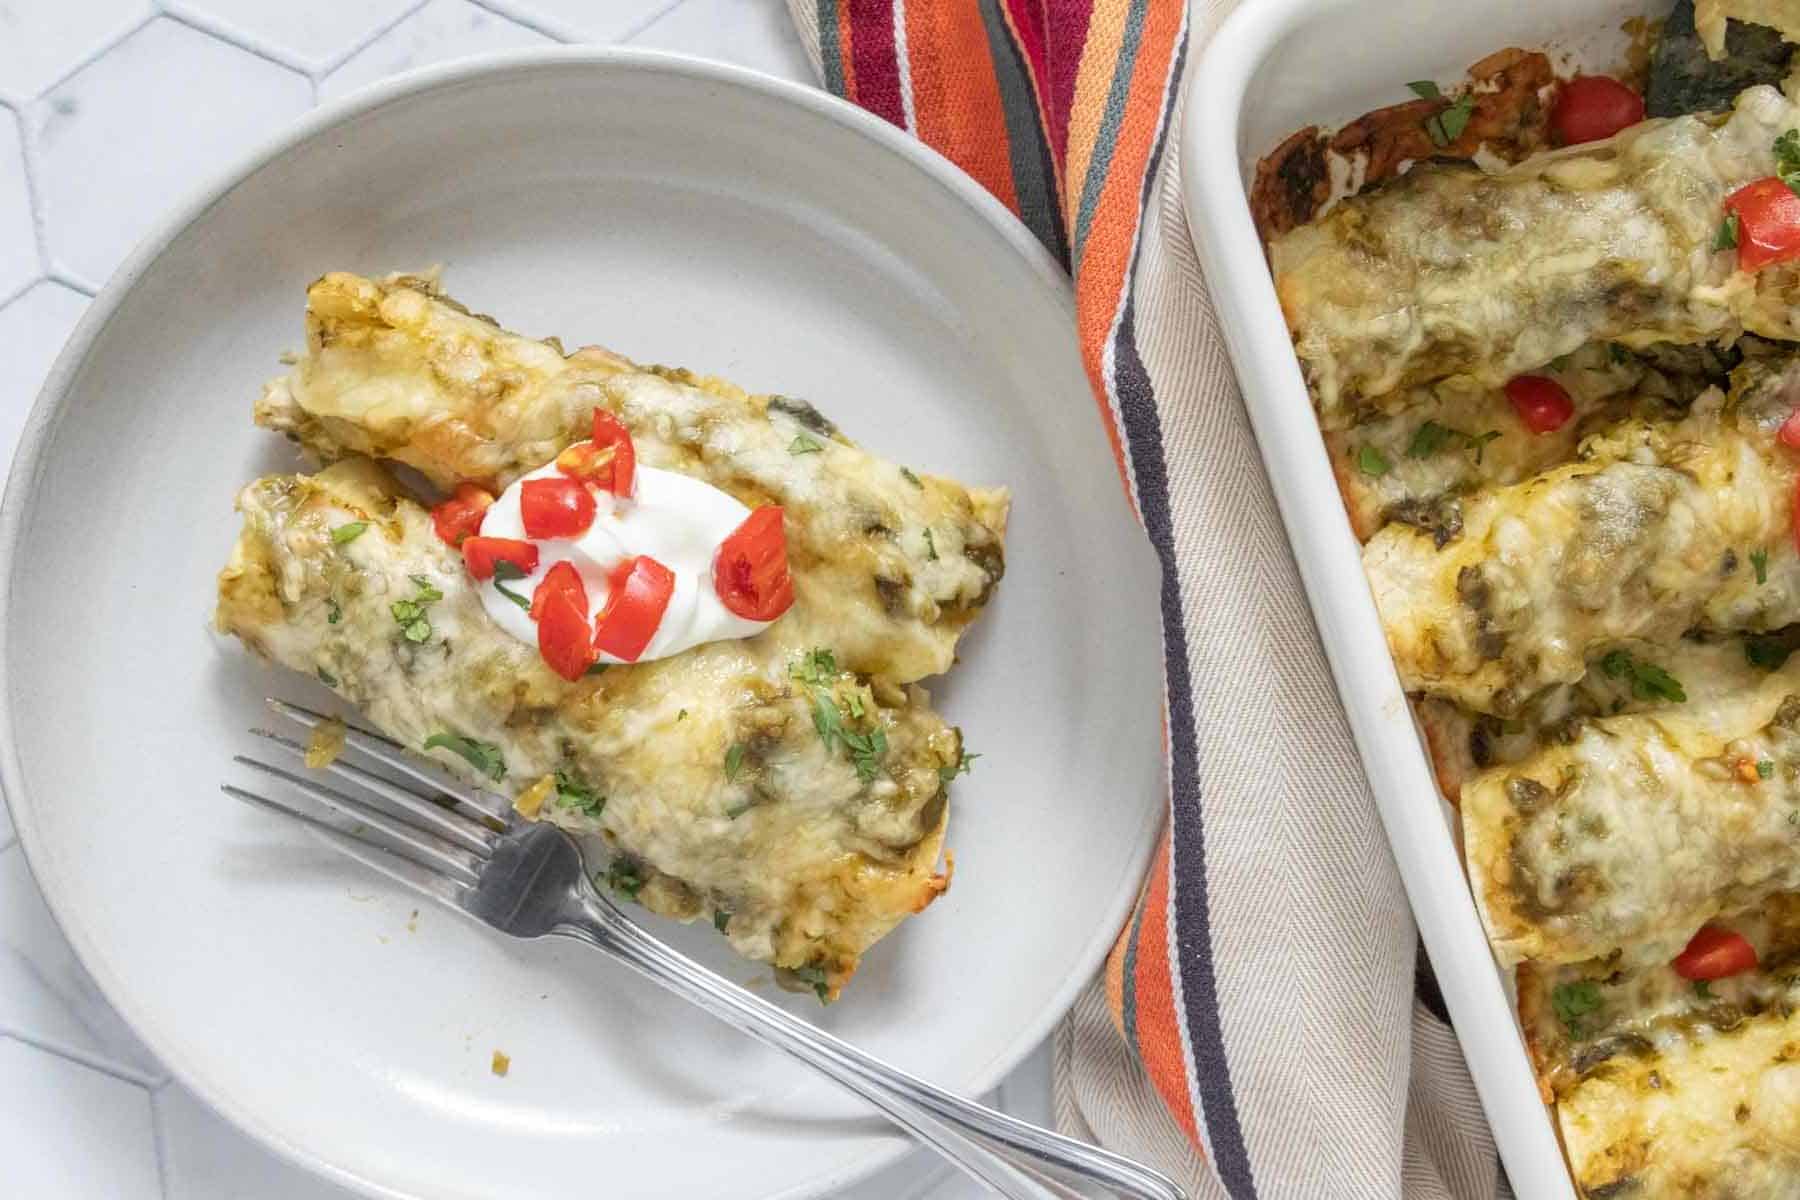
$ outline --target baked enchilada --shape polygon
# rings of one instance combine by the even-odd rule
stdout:
[[[1259,168],[1253,201],[1278,293],[1395,663],[1462,839],[1470,885],[1498,963],[1516,978],[1521,1029],[1584,1196],[1771,1198],[1800,1196],[1800,643],[1800,77],[1787,77],[1800,5],[1710,3],[1680,4],[1649,54],[1651,78],[1554,77],[1525,50],[1491,55],[1460,89],[1414,82],[1414,99],[1366,116],[1337,134],[1303,129]],[[1383,149],[1431,144],[1400,162]]]
[[[1006,493],[972,489],[869,456],[802,402],[749,395],[724,383],[513,335],[457,306],[421,276],[370,280],[334,273],[308,291],[308,350],[256,405],[257,421],[293,436],[324,469],[255,480],[237,498],[244,527],[220,580],[216,624],[268,660],[321,679],[381,730],[476,785],[511,797],[517,813],[603,839],[610,861],[602,881],[654,911],[679,919],[709,919],[741,955],[776,966],[784,982],[833,998],[869,946],[948,886],[941,860],[951,783],[973,760],[917,681],[950,666],[958,636],[989,599],[1002,571]],[[449,494],[429,507],[377,460],[409,467]]]

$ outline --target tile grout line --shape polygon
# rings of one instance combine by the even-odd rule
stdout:
[[[326,61],[313,77],[315,107],[321,100],[320,85],[327,76],[335,72],[353,58],[428,6],[431,0],[414,0],[403,11],[391,20],[379,25],[366,37]]]
[[[43,274],[29,280],[12,292],[0,296],[0,310],[4,310],[47,278]],[[5,846],[0,846],[0,851],[4,850]],[[7,844],[11,844],[9,839]]]
[[[221,30],[209,27],[183,10],[168,8],[163,13],[164,18],[219,44],[238,49],[310,81],[312,77],[307,69],[284,58],[256,39],[234,30]]]
[[[149,15],[99,45],[77,61],[59,77],[55,77],[32,98],[13,108],[18,121],[23,171],[31,213],[34,240],[41,272],[53,279],[57,273],[57,265],[51,250],[48,232],[48,214],[44,193],[39,181],[38,144],[37,130],[28,110],[36,107],[41,100],[151,24],[160,17],[154,2]]]
[[[664,19],[686,4],[688,0],[673,0],[667,6],[631,27],[616,39],[616,44],[626,44],[641,36]]]
[[[78,59],[60,75],[53,78],[27,102],[33,102],[51,93],[77,75],[160,18],[163,14],[160,7],[153,7],[149,14],[112,37],[104,40],[96,47]]]
[[[12,1026],[0,1024],[0,1040],[12,1040],[58,1059],[143,1089],[148,1093],[157,1090],[166,1080],[156,1080],[149,1076],[132,1072],[93,1054],[52,1043]]]
[[[163,1113],[163,1106],[158,1100],[171,1081],[173,1077],[148,1091],[152,1125],[152,1141],[156,1162],[159,1191],[164,1200],[174,1200],[171,1191],[166,1120]]]
[[[561,43],[583,43],[589,41],[576,29],[517,6],[507,0],[467,0],[474,6]]]
[[[20,143],[21,169],[30,211],[34,245],[40,272],[47,274],[53,270],[47,227],[48,215],[38,177],[37,150],[32,124],[24,109],[15,109]],[[26,287],[7,299],[6,304],[21,295],[32,285],[27,283]]]
[[[53,263],[44,277],[44,281],[52,282],[76,292],[90,300],[97,296],[100,286],[93,285]]]

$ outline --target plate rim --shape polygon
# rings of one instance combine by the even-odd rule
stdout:
[[[699,56],[633,47],[561,45],[486,53],[403,72],[319,105],[209,173],[152,225],[95,296],[58,354],[25,419],[0,504],[0,567],[7,585],[0,592],[0,681],[12,679],[12,579],[18,568],[17,547],[25,530],[54,429],[67,415],[69,390],[97,341],[146,269],[240,184],[302,143],[391,104],[491,76],[576,68],[669,74],[697,84],[721,84],[761,94],[861,135],[916,169],[980,216],[1028,266],[1069,318],[1069,334],[1076,337],[1074,289],[1067,273],[1016,216],[954,163],[913,135],[821,88]],[[250,1114],[184,1064],[168,1056],[130,998],[130,988],[107,969],[99,947],[77,921],[42,848],[18,753],[12,687],[0,684],[0,799],[7,803],[22,853],[54,922],[104,997],[175,1079],[241,1132],[290,1163],[362,1195],[402,1200],[424,1199],[339,1165]],[[978,1098],[992,1091],[1056,1028],[1104,959],[1139,894],[1165,819],[1166,802],[1149,805],[1123,880],[1077,956],[1078,968],[1045,1006],[963,1091]],[[918,1149],[917,1143],[898,1141],[831,1175],[770,1194],[765,1200],[799,1200],[836,1194]]]

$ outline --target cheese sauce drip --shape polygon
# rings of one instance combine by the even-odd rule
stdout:
[[[771,624],[739,617],[723,606],[713,582],[713,560],[721,543],[750,515],[750,509],[712,485],[678,473],[641,465],[636,469],[636,495],[626,501],[598,491],[596,518],[585,532],[574,538],[528,539],[522,521],[520,491],[526,481],[560,476],[553,462],[514,481],[486,512],[481,528],[482,536],[535,541],[539,549],[538,569],[520,580],[483,582],[479,593],[484,609],[501,629],[532,646],[538,645],[537,622],[500,588],[529,601],[548,571],[558,562],[570,561],[580,575],[588,597],[590,622],[603,609],[609,593],[608,576],[616,565],[639,554],[652,557],[675,573],[675,589],[654,635],[637,662],[667,658],[706,643],[752,636]],[[601,651],[599,661],[613,663],[626,661]]]

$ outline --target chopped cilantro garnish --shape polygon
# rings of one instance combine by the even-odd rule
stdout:
[[[429,750],[439,748],[447,749],[461,757],[473,768],[497,782],[505,777],[506,771],[502,751],[496,745],[449,732],[442,732],[431,735],[424,743],[424,749]]]
[[[1461,136],[1473,114],[1475,99],[1472,93],[1467,93],[1425,121],[1424,126],[1434,145],[1441,149],[1448,148]]]
[[[339,682],[337,678],[323,667],[317,667],[317,675],[321,682],[330,687],[336,687]]]
[[[927,551],[927,556],[930,561],[937,561],[939,556],[935,546],[933,533],[930,528],[926,528],[923,532]]]
[[[804,967],[794,968],[790,972],[795,979],[811,986],[822,1004],[829,1004],[829,988],[826,972],[820,967],[813,964]]]
[[[917,475],[907,467],[901,466],[899,469],[901,474],[904,479],[915,487],[922,488],[922,483]]]
[[[686,719],[689,711],[684,708],[679,711],[676,719],[678,722]]]
[[[1790,129],[1776,138],[1773,147],[1777,174],[1790,189],[1800,192],[1800,129]]]
[[[1686,700],[1686,693],[1680,682],[1659,666],[1640,660],[1623,650],[1614,650],[1605,655],[1600,662],[1601,671],[1610,678],[1628,680],[1633,696],[1640,700],[1663,700],[1682,702]]]
[[[1381,452],[1371,445],[1364,445],[1359,450],[1357,460],[1359,468],[1363,473],[1372,477],[1379,477],[1385,474],[1391,469],[1391,465]]]
[[[368,527],[368,523],[364,521],[356,521],[335,527],[331,532],[331,537],[334,544],[342,545],[353,541],[362,535]]]
[[[970,773],[973,762],[983,755],[959,752],[959,760],[954,766],[939,766],[938,771],[941,783],[947,785],[957,776]]]
[[[724,773],[727,780],[734,780],[741,769],[745,752],[745,746],[741,743],[734,743],[727,749],[724,759]]]
[[[1694,981],[1693,988],[1694,993],[1699,999],[1708,1000],[1712,998],[1711,987],[1710,981],[1702,979]]]
[[[791,669],[791,676],[808,684],[819,685],[828,683],[840,673],[832,651],[825,648],[815,648],[804,655]]]
[[[1722,251],[1736,248],[1739,243],[1740,217],[1736,211],[1727,213],[1718,228],[1712,246],[1713,251]]]
[[[790,669],[790,676],[810,686],[815,728],[828,751],[841,744],[854,762],[859,778],[865,783],[873,781],[888,747],[885,733],[879,728],[865,735],[844,726],[844,714],[828,688],[841,672],[832,650],[816,647],[802,656]],[[850,692],[846,701],[851,719],[861,719],[867,711],[859,692]]]
[[[597,661],[589,666],[584,672],[584,676],[592,677],[602,675],[612,664],[601,661]]]
[[[1426,80],[1407,82],[1406,87],[1422,99],[1432,100],[1441,98],[1441,92],[1438,86],[1434,81]]]
[[[623,857],[615,857],[609,865],[605,878],[606,885],[628,898],[635,900],[646,881],[641,869],[635,862]]]
[[[1499,430],[1491,430],[1479,435],[1472,435],[1428,419],[1416,430],[1405,452],[1408,458],[1422,459],[1431,457],[1448,444],[1455,443],[1462,449],[1474,451],[1476,463],[1480,463],[1486,444],[1500,436]]]
[[[523,610],[530,612],[531,602],[520,594],[505,587],[504,583],[526,578],[528,573],[511,560],[499,559],[494,562],[493,585],[497,591]]]
[[[726,933],[731,915],[729,911],[721,909],[715,909],[713,913],[713,923],[716,930],[721,934]]]
[[[441,599],[443,594],[434,586],[426,576],[415,574],[410,577],[418,589],[417,594],[411,599],[396,601],[390,605],[390,611],[394,619],[402,628],[403,636],[410,642],[423,643],[429,640],[433,631],[427,617],[427,609],[430,604]]]
[[[828,751],[841,744],[853,762],[859,779],[865,783],[872,782],[878,773],[880,761],[885,757],[888,747],[885,732],[879,728],[865,734],[846,728],[843,722],[843,715],[830,695],[822,690],[816,690],[813,695],[815,728]]]
[[[328,611],[327,616],[328,624],[335,625],[341,621],[342,617],[342,609],[337,600],[334,598],[328,601]]]
[[[1407,448],[1406,453],[1408,457],[1419,459],[1427,458],[1435,454],[1453,435],[1455,431],[1432,420],[1426,420],[1416,431]]]
[[[1592,980],[1558,984],[1552,991],[1552,1008],[1572,1037],[1581,1037],[1585,1018],[1599,1012],[1603,1006],[1599,985]]]
[[[1767,577],[1768,552],[1764,549],[1757,549],[1750,553],[1749,558],[1754,570],[1756,582],[1760,585],[1766,583]]]
[[[591,816],[599,816],[606,804],[606,797],[597,793],[565,770],[559,769],[555,774],[555,788],[559,801],[563,806]]]
[[[1764,759],[1756,762],[1756,770],[1759,777],[1765,780],[1772,778],[1775,770],[1775,765],[1772,760]]]
[[[804,433],[796,435],[789,447],[790,454],[797,455],[822,452],[825,447],[820,441]]]

